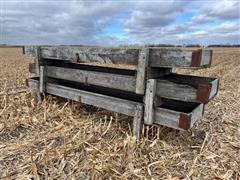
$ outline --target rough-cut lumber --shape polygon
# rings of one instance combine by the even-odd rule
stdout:
[[[39,68],[39,63],[41,60],[41,51],[40,47],[37,47],[34,52],[35,52],[36,55],[35,56],[34,61],[36,70],[36,74],[39,74],[40,68],[39,70],[40,66]]]
[[[148,125],[152,125],[154,121],[154,110],[155,112],[154,102],[156,90],[156,79],[148,79],[147,82],[146,89],[145,100],[143,101],[145,101],[144,105],[145,103],[144,119],[144,123]]]
[[[156,108],[155,113],[155,119],[154,123],[166,126],[172,128],[182,130],[187,130],[191,128],[192,128],[196,121],[200,120],[202,118],[203,112],[203,104],[192,103],[188,102],[175,101],[171,100],[167,100],[166,104],[166,106],[164,102],[160,107]]]
[[[137,138],[135,139],[140,139],[142,123],[144,122],[142,122],[143,118],[143,105],[138,104],[135,109],[135,111],[133,123],[133,135]]]
[[[87,104],[92,105],[106,109],[112,111],[120,113],[131,116],[135,116],[137,106],[142,106],[142,104],[137,102],[127,100],[113,97],[91,92],[86,91],[56,84],[47,82],[46,85],[46,93],[62,97]],[[31,88],[38,90],[38,82],[39,80],[33,78],[29,78],[27,81],[28,86]]]
[[[149,54],[149,50],[148,48],[144,48],[139,51],[138,64],[137,69],[136,86],[136,93],[139,94],[144,94],[145,92],[145,87],[146,71],[146,67],[147,69],[149,58],[148,60]]]
[[[47,78],[48,77],[55,78],[72,81],[84,83],[87,85],[89,84],[93,85],[122,90],[125,91],[135,92],[136,80],[135,76],[125,75],[116,74],[93,71],[89,71],[85,70],[68,68],[51,66],[45,66],[45,70]],[[34,73],[35,71],[34,65],[30,65],[29,68],[30,68],[30,72]]]
[[[40,78],[39,83],[39,91],[41,94],[45,94],[45,90],[46,86],[45,88],[46,82],[46,67],[42,66],[40,66],[40,67],[39,71],[40,69],[39,76],[40,77],[39,80]]]
[[[78,55],[79,61],[80,62],[95,62],[107,64],[129,64],[136,65],[137,63],[138,53],[139,49],[137,48],[114,48],[100,47],[96,47],[70,46],[42,46],[41,48],[42,52],[42,56],[43,58],[52,59],[67,60],[74,61]],[[25,46],[25,54],[31,56],[35,57],[35,53],[34,49],[38,47],[36,46]]]
[[[113,64],[125,64],[136,65],[138,64],[139,52],[142,48],[134,48],[126,47],[122,48],[102,47],[93,47],[71,46],[41,46],[41,54],[42,58],[51,59],[63,60],[76,61],[76,57],[79,62],[93,62]],[[211,64],[212,52],[211,50],[203,49],[192,51],[180,48],[154,48],[150,47],[149,50],[149,62],[151,67],[207,67]],[[35,50],[38,46],[25,46],[24,49],[26,55],[31,56],[35,56]]]
[[[194,101],[204,103],[206,103],[211,99],[217,94],[218,84],[218,79],[216,78],[211,78],[194,76],[175,74],[170,74],[159,78],[157,81],[156,95],[158,96],[167,98],[180,100],[185,101]]]

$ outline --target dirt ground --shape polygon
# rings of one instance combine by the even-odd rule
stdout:
[[[28,64],[31,60],[23,56],[20,48],[0,48],[0,179],[152,179],[240,179],[240,49],[226,48],[214,49],[213,63],[211,68],[200,70],[174,70],[180,73],[208,76],[220,77],[219,93],[210,103],[205,106],[205,116],[191,131],[183,132],[160,126],[153,126],[137,144],[131,136],[131,118],[122,115],[59,98],[49,96],[41,103],[37,102],[33,91],[26,88],[25,79],[30,76],[28,69]]]

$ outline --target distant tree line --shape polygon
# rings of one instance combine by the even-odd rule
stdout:
[[[181,45],[165,44],[150,44],[147,46],[152,47],[189,47],[194,48],[209,47],[240,47],[240,44],[211,44],[207,46],[202,45],[198,44],[185,44]]]
[[[152,47],[203,47],[201,45],[197,44],[186,44],[180,45],[166,44],[151,44],[147,46]]]
[[[209,45],[206,47],[240,47],[240,44],[211,44],[213,45]]]

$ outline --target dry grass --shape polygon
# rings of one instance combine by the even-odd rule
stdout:
[[[42,103],[37,103],[33,92],[25,88],[25,78],[29,76],[28,69],[29,60],[23,57],[20,49],[0,49],[0,159],[0,179],[46,179],[118,179],[177,179],[181,178],[200,179],[240,179],[240,79],[240,54],[239,49],[218,49],[214,50],[213,66],[209,69],[192,71],[184,70],[178,70],[178,72],[208,76],[217,76],[221,78],[218,96],[205,107],[206,111],[203,119],[192,131],[182,132],[164,127],[152,127],[137,145],[131,135],[131,119],[125,116],[58,98],[48,96]]]

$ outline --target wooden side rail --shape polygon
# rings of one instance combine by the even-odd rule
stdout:
[[[217,78],[210,78],[194,76],[175,74],[166,74],[170,73],[167,69],[164,76],[162,73],[162,76],[155,79],[156,81],[156,88],[154,96],[164,97],[166,98],[179,100],[186,101],[200,102],[205,104],[217,94],[218,86],[218,82],[219,82]],[[136,75],[125,75],[114,73],[101,72],[97,71],[93,71],[78,69],[62,67],[49,66],[45,66],[45,76],[48,77],[71,81],[78,82],[82,83],[86,85],[93,85],[125,91],[132,92],[134,93],[136,89]],[[36,74],[36,64],[30,64],[29,67],[29,71]],[[143,89],[145,94],[145,85],[143,85]]]
[[[171,74],[164,76],[157,79],[156,95],[160,97],[164,97],[167,98],[180,100],[185,101],[200,102],[205,104],[208,102],[217,94],[219,81],[217,78],[213,78],[194,76],[175,74]]]
[[[71,46],[43,46],[39,47],[35,46],[25,46],[24,49],[25,54],[29,56],[36,57],[36,48],[40,48],[41,52],[41,57],[47,59],[65,60],[77,62],[95,62],[105,64],[121,64],[138,65],[139,61],[139,57],[141,53],[142,48],[130,48],[102,47],[93,47]],[[201,49],[192,51],[179,48],[162,48],[144,47],[149,49],[149,53],[148,57],[149,61],[149,66],[154,67],[183,67],[187,68],[194,67],[203,68],[211,66],[212,51],[207,49]]]

